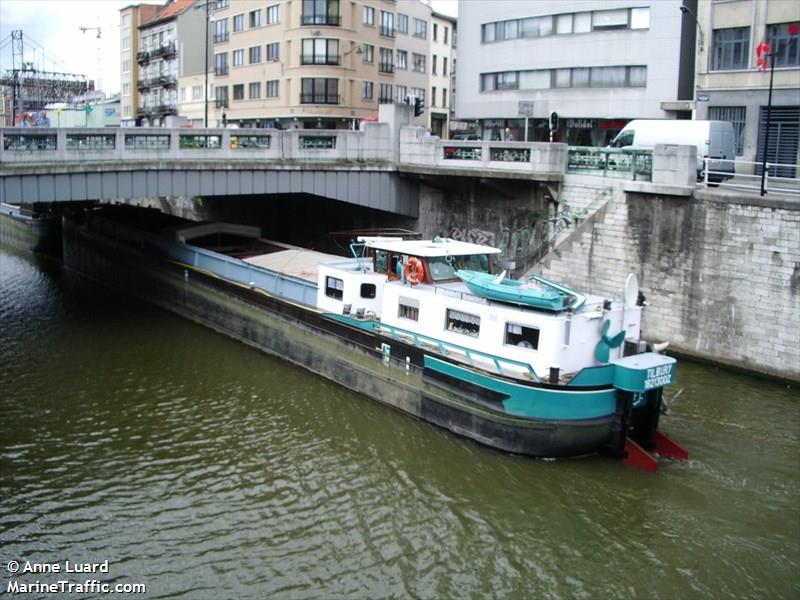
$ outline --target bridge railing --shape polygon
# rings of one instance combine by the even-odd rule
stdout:
[[[182,128],[173,129],[159,128],[0,128],[0,164],[68,162],[162,160],[208,160],[353,161],[391,161],[393,157],[391,137],[387,124],[367,123],[363,131],[341,130],[214,129]]]

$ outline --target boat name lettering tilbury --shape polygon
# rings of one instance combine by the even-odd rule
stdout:
[[[644,384],[645,389],[649,389],[666,385],[671,384],[673,365],[664,365],[647,369],[646,378]]]

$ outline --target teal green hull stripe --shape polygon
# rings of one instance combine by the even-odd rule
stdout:
[[[616,394],[614,389],[584,391],[580,390],[559,390],[533,387],[517,384],[463,367],[442,361],[427,355],[424,358],[425,367],[449,376],[501,394],[509,397],[502,403],[507,413],[524,417],[557,420],[575,420],[601,418],[614,415],[616,407]]]

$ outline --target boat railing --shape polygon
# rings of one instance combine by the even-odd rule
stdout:
[[[374,325],[374,331],[420,348],[438,352],[440,354],[468,364],[473,367],[495,372],[500,375],[514,377],[521,377],[538,382],[539,378],[529,363],[501,357],[478,350],[471,349],[460,345],[423,335],[383,323]]]

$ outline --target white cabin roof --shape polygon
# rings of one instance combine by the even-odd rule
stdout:
[[[373,238],[365,237],[358,240],[365,242],[367,247],[385,250],[397,253],[425,257],[435,257],[452,255],[457,256],[483,254],[499,254],[501,250],[490,246],[468,243],[446,238],[441,241],[427,240],[405,240],[401,238],[377,237]]]

